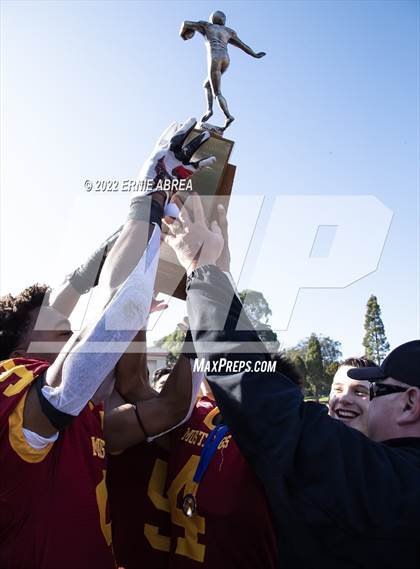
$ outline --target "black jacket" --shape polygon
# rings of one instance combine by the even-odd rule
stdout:
[[[261,479],[276,520],[278,534],[279,568],[420,568],[420,438],[394,439],[387,444],[373,442],[359,432],[328,416],[325,405],[304,401],[300,390],[286,377],[277,373],[246,372],[229,374],[222,370],[207,376],[221,411],[239,447]],[[195,350],[198,356],[213,362],[224,358],[230,362],[266,360],[270,358],[242,310],[242,306],[227,276],[212,265],[197,268],[189,278],[187,288],[187,307]]]

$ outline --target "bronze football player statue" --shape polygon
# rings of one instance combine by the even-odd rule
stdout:
[[[241,49],[250,56],[257,58],[261,58],[266,54],[263,52],[255,53],[252,49],[240,40],[235,31],[225,26],[226,17],[224,13],[220,11],[216,11],[211,14],[209,22],[203,21],[194,22],[190,21],[184,21],[181,28],[180,35],[185,40],[191,39],[196,31],[200,33],[205,37],[205,41],[208,53],[208,76],[204,84],[207,100],[207,111],[200,121],[206,122],[213,114],[213,105],[214,99],[217,99],[220,108],[226,117],[224,127],[220,130],[225,130],[232,122],[234,118],[229,112],[226,100],[221,92],[221,76],[228,68],[230,61],[227,48],[229,43]]]

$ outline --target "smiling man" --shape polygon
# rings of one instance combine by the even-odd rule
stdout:
[[[368,421],[369,395],[369,381],[351,379],[348,375],[348,371],[355,368],[378,367],[373,361],[365,357],[359,358],[348,358],[340,365],[335,374],[331,387],[328,406],[330,416],[341,421],[367,435]]]

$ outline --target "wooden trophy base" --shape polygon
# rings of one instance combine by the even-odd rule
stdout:
[[[217,218],[216,207],[221,202],[227,210],[235,174],[236,166],[228,163],[234,144],[232,141],[212,133],[210,139],[193,155],[193,160],[198,160],[204,157],[212,155],[216,156],[216,162],[210,167],[204,169],[193,176],[192,181],[193,190],[202,196],[204,211],[209,222]],[[156,292],[160,292],[186,300],[186,273],[179,263],[173,250],[166,244],[162,242],[155,288]],[[194,130],[189,137],[192,138],[202,131]],[[183,198],[188,197],[183,194]]]

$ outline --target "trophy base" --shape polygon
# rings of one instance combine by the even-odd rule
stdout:
[[[215,134],[221,137],[223,136],[224,131],[224,127],[219,127],[215,125],[211,125],[213,124],[206,122],[204,123],[200,123],[199,127],[203,130],[210,132],[211,134]]]
[[[194,154],[193,159],[197,160],[210,155],[216,156],[217,160],[211,167],[206,168],[195,174],[192,180],[192,190],[200,194],[206,218],[210,222],[217,218],[217,206],[220,202],[227,209],[234,179],[236,167],[228,162],[234,145],[233,141],[223,138],[218,134],[212,131],[211,136],[202,149],[201,148]],[[155,286],[155,290],[183,300],[186,298],[186,273],[179,263],[173,250],[163,242],[161,245],[160,258]],[[200,131],[194,130],[190,137],[196,136]]]

